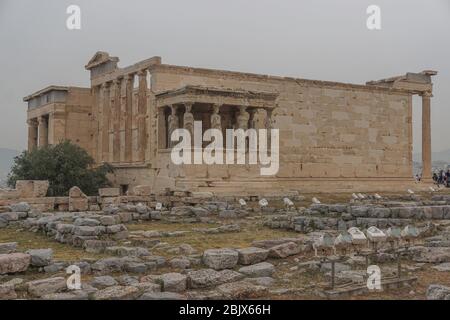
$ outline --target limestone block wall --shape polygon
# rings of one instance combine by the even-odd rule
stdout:
[[[66,113],[65,122],[66,132],[65,139],[71,140],[72,142],[76,143],[86,150],[92,155],[93,149],[92,129],[93,125],[92,108],[93,101],[92,100],[91,90],[83,88],[71,88],[69,91],[66,104]]]
[[[191,85],[211,86],[245,90],[254,90],[280,93],[277,102],[278,107],[274,112],[274,127],[280,128],[280,170],[275,178],[288,180],[297,179],[374,179],[393,178],[403,180],[411,180],[412,174],[411,94],[407,91],[376,88],[368,86],[243,74],[238,73],[161,65],[152,70],[152,91],[156,93]],[[234,166],[217,168],[197,166],[187,166],[182,170],[178,168],[180,179],[191,178],[215,179],[214,177],[225,179],[261,178],[253,166]],[[259,115],[260,123],[264,115]]]

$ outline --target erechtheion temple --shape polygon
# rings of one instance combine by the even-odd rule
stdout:
[[[412,172],[412,97],[419,94],[422,98],[422,126],[423,182],[431,178],[430,99],[432,95],[432,77],[436,72],[426,71],[370,82],[360,85],[195,68],[163,64],[160,57],[153,57],[124,68],[117,67],[119,59],[98,51],[85,67],[90,72],[91,88],[52,86],[23,98],[28,104],[28,149],[68,139],[80,145],[89,152],[98,164],[108,162],[116,168],[112,181],[124,191],[136,185],[151,185],[156,191],[168,188],[229,193],[251,193],[259,190],[340,191],[368,191],[402,189],[414,183]],[[170,134],[175,127],[183,128],[193,119],[203,122],[203,128],[279,128],[280,164],[278,173],[274,176],[260,176],[259,165],[174,165],[170,158]]]

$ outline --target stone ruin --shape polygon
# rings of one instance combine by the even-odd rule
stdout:
[[[426,269],[435,272],[449,272],[450,265],[450,195],[433,195],[426,199],[411,194],[387,198],[375,197],[353,198],[347,203],[326,204],[318,200],[306,206],[297,205],[308,203],[309,199],[295,192],[281,197],[219,197],[210,192],[166,191],[155,195],[149,186],[137,186],[126,195],[121,195],[118,188],[100,188],[98,197],[86,196],[77,186],[71,189],[68,197],[44,197],[45,182],[18,183],[16,192],[26,192],[26,198],[8,197],[0,200],[0,232],[10,229],[39,234],[52,241],[95,255],[95,258],[82,258],[71,261],[54,259],[55,251],[48,248],[24,248],[16,242],[0,243],[0,299],[92,299],[96,300],[123,299],[242,299],[280,297],[340,297],[344,294],[368,294],[362,288],[367,276],[365,268],[368,259],[382,266],[387,278],[400,280],[382,283],[386,290],[393,286],[409,288],[414,293],[415,271]],[[239,234],[254,226],[282,231],[290,236],[258,238],[243,246],[218,248],[212,242],[209,249],[200,250],[191,244],[167,241],[193,235],[200,238],[208,235]],[[68,289],[66,269],[70,266],[79,267],[82,277],[89,276],[89,281],[83,281],[80,290]],[[162,222],[173,225],[211,224],[211,227],[195,227],[185,230],[129,229],[129,226],[149,226]],[[450,289],[444,285],[431,283],[426,296],[430,299],[443,299],[450,296]],[[321,281],[314,283],[309,280],[296,287],[294,280],[308,275],[321,277]],[[361,230],[364,239],[358,243],[352,230]],[[403,268],[392,267],[401,259]],[[401,254],[392,250],[394,241]],[[341,289],[350,286],[357,288],[352,291]],[[26,279],[29,273],[37,275],[32,279]],[[332,279],[332,291],[327,283]],[[381,234],[380,242],[375,238]]]

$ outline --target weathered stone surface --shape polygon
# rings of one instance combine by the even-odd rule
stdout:
[[[102,240],[85,240],[83,244],[83,248],[84,248],[86,252],[93,253],[100,253],[104,252],[107,247],[112,247],[115,243],[114,241]]]
[[[349,265],[337,262],[335,264],[335,271],[336,273],[344,271],[348,271],[352,268]],[[331,261],[326,263],[322,263],[320,267],[320,271],[323,272],[330,272],[332,267]]]
[[[31,259],[30,255],[22,253],[13,253],[9,254],[0,254],[0,274],[4,274],[22,272],[26,271],[30,265]]]
[[[17,248],[17,242],[10,242],[8,243],[0,243],[0,254],[7,254],[15,252]]]
[[[237,216],[237,214],[235,210],[231,210],[227,209],[228,210],[223,210],[219,211],[218,216],[221,218],[229,219],[232,218],[236,218]]]
[[[269,249],[272,247],[282,244],[288,243],[289,242],[300,243],[304,240],[301,238],[280,238],[278,239],[273,239],[263,240],[253,241],[252,244],[253,246],[263,248]]]
[[[140,290],[144,292],[161,292],[161,285],[156,283],[150,282],[138,282],[140,283],[130,284],[136,287]]]
[[[100,223],[105,226],[111,226],[117,224],[118,222],[114,216],[101,216],[99,219]]]
[[[4,284],[0,284],[0,300],[9,300],[16,299],[17,297],[17,296],[14,285],[9,285],[11,284],[6,285]]]
[[[300,246],[293,242],[287,242],[289,243],[284,243],[270,248],[269,252],[269,256],[273,258],[285,258],[289,256],[298,254],[300,251]]]
[[[97,227],[87,226],[74,226],[73,230],[73,234],[79,236],[94,236],[99,235],[99,233]]]
[[[74,221],[74,225],[77,226],[97,226],[101,223],[99,221],[95,219],[85,218],[78,218]]]
[[[74,186],[69,191],[69,211],[74,211],[78,212],[83,211],[87,211],[89,207],[88,203],[88,199],[87,197],[78,187]]]
[[[450,287],[445,286],[437,284],[433,284],[428,287],[426,296],[428,300],[450,300]]]
[[[124,269],[126,272],[137,273],[145,273],[148,269],[149,267],[146,265],[148,264],[137,262],[128,262],[124,264]]]
[[[113,205],[109,205],[104,207],[103,206],[103,211],[105,214],[112,215],[118,213],[120,210],[117,206]]]
[[[270,263],[266,262],[263,262],[259,263],[248,266],[243,267],[239,269],[239,272],[249,277],[271,277],[275,270],[275,267]]]
[[[18,192],[18,196],[21,198],[41,198],[46,196],[49,186],[49,180],[17,180],[16,183],[15,188]]]
[[[120,195],[120,189],[118,188],[100,188],[99,190],[98,188],[99,196],[102,197],[116,197]]]
[[[412,252],[414,261],[418,262],[437,263],[450,262],[450,247],[413,247],[409,249]]]
[[[139,295],[139,289],[133,286],[112,286],[98,291],[93,294],[93,299],[96,300],[131,300],[136,299]]]
[[[138,299],[141,300],[186,300],[186,296],[173,292],[146,292]]]
[[[208,249],[210,250],[205,250],[203,256],[203,260],[204,264],[213,269],[217,270],[233,268],[237,264],[238,260],[238,253],[236,250],[228,249]]]
[[[128,275],[128,273],[117,278],[118,283],[121,285],[126,286],[133,285],[133,286],[139,283],[139,281],[138,277]]]
[[[240,264],[247,265],[258,263],[266,260],[268,256],[269,252],[270,251],[265,249],[254,247],[249,247],[247,248],[237,249],[239,255],[239,259],[238,261]]]
[[[243,280],[257,285],[258,285],[266,287],[269,287],[273,285],[275,281],[275,279],[271,277],[257,277],[255,278],[246,278]]]
[[[13,221],[18,221],[19,219],[19,213],[17,212],[3,212],[5,213],[0,213],[0,219],[6,221],[7,223]]]
[[[204,208],[200,207],[196,207],[192,208],[193,213],[198,217],[205,217],[209,215],[210,213],[209,211]]]
[[[41,279],[29,282],[26,283],[28,292],[31,295],[35,297],[40,297],[44,295],[50,294],[63,291],[67,289],[66,279],[62,277],[56,277],[52,278]]]
[[[93,264],[91,266],[92,270],[103,272],[118,272],[122,271],[123,265],[124,267],[125,262],[123,258],[109,257],[111,258],[107,258],[101,259],[97,261]]]
[[[18,203],[12,204],[10,206],[12,212],[29,212],[31,209],[30,205],[26,202],[22,202]]]
[[[28,250],[27,252],[31,257],[31,265],[37,267],[42,267],[50,265],[52,261],[53,257],[53,250],[51,249],[31,249],[33,250]]]
[[[258,298],[263,296],[267,294],[268,292],[267,288],[265,287],[252,284],[246,281],[239,281],[235,282],[223,284],[217,287],[218,292],[220,292],[225,297],[229,299],[245,299]]]
[[[228,282],[232,282],[240,280],[245,276],[239,273],[232,270],[227,270],[217,271],[213,269],[199,269],[201,270],[192,271],[188,272],[188,286],[193,289],[200,288],[205,288],[219,285]]]
[[[443,263],[436,266],[431,267],[437,271],[446,272],[450,271],[450,263],[448,262],[444,263]]]
[[[136,257],[145,256],[151,255],[147,248],[139,247],[130,247],[118,246],[115,246],[111,247],[107,247],[105,251],[107,253],[119,256],[132,256]]]
[[[91,285],[96,288],[99,289],[103,289],[107,287],[116,286],[118,283],[113,277],[109,276],[100,276],[98,277],[94,277],[91,282]]]
[[[160,276],[160,280],[162,285],[162,291],[177,292],[182,292],[186,290],[187,284],[187,276],[179,273],[167,273]]]
[[[89,296],[88,292],[84,290],[72,290],[74,291],[59,293],[55,293],[43,295],[40,300],[88,300]]]
[[[172,268],[186,269],[190,267],[190,260],[185,258],[175,258],[169,261],[169,262]]]
[[[133,189],[133,194],[137,196],[150,196],[152,193],[152,187],[149,185],[138,185],[140,186],[135,186]]]

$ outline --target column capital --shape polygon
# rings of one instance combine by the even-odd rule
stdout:
[[[111,81],[107,81],[109,82],[104,82],[99,86],[103,89],[106,89],[110,87],[111,83]]]
[[[38,121],[37,118],[31,118],[33,119],[29,119],[25,122],[30,126],[36,126],[38,125]]]
[[[246,112],[248,107],[243,105],[239,105],[238,108],[241,114]]]
[[[135,73],[132,73],[124,75],[124,79],[127,81],[132,81],[135,75]]]
[[[423,91],[421,94],[422,97],[425,98],[429,98],[433,97],[432,91],[430,90],[426,90],[428,91]]]
[[[147,74],[147,69],[142,69],[137,72],[138,76],[143,77],[141,76],[146,76]]]
[[[186,110],[185,112],[191,112],[192,107],[194,103],[192,102],[186,102],[182,104],[185,106]]]
[[[171,109],[172,116],[173,115],[175,115],[177,111],[178,107],[176,105],[172,104],[167,106]]]
[[[220,112],[220,108],[222,105],[223,104],[215,103],[213,105],[212,103],[213,111],[214,114],[218,114]]]

